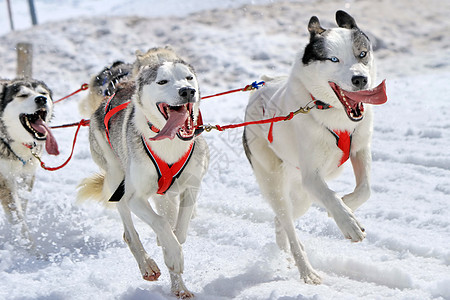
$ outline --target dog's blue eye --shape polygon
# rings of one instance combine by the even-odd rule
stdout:
[[[336,63],[340,61],[339,60],[337,57],[331,57],[330,59],[331,61]]]
[[[333,57],[329,59],[333,62],[339,62],[339,58],[338,58],[335,56],[333,56]]]
[[[162,85],[169,83],[168,82],[168,80],[160,80],[162,81],[158,81],[157,84]]]
[[[362,58],[366,57],[367,53],[366,51],[362,51],[359,55],[360,58]]]

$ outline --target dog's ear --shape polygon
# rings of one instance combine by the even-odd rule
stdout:
[[[336,12],[336,21],[339,27],[344,28],[351,29],[358,28],[354,18],[344,11],[340,10]]]
[[[311,37],[313,37],[315,35],[323,33],[325,30],[325,29],[321,27],[319,20],[316,16],[312,16],[310,20],[308,26],[308,30],[310,33]]]
[[[142,57],[143,55],[144,57],[144,53],[140,50],[139,49],[135,51],[135,56],[138,58]]]

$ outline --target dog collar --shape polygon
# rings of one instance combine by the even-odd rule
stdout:
[[[316,108],[320,110],[326,110],[332,108],[334,107],[329,104],[320,100],[315,99],[315,98],[311,93],[310,96],[315,105],[315,109]]]
[[[29,160],[26,160],[22,158],[14,152],[10,145],[2,138],[0,138],[0,140],[3,144],[7,151],[9,151],[10,154],[21,162],[22,162],[23,166],[25,166]],[[29,148],[30,150],[32,149],[30,148]]]
[[[319,100],[315,100],[314,103],[316,108],[320,110],[326,110],[334,107],[329,104]]]

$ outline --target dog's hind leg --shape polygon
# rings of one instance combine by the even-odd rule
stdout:
[[[124,198],[118,202],[117,207],[123,223],[124,227],[124,234],[123,238],[128,245],[130,250],[135,258],[137,262],[142,275],[144,280],[152,281],[156,281],[161,274],[159,269],[157,265],[154,260],[149,257],[142,244],[140,240],[137,232],[134,227],[130,211],[126,202]]]
[[[269,148],[263,146],[259,151],[255,152],[255,156],[251,156],[251,161],[254,172],[263,194],[273,209],[276,215],[277,229],[277,242],[282,249],[289,249],[293,256],[301,277],[305,283],[312,284],[321,284],[321,278],[310,264],[303,246],[299,240],[295,229],[293,217],[294,217],[294,209],[291,199],[291,189],[293,182],[287,180],[284,168],[281,162]],[[257,146],[258,139],[254,139],[252,146]]]
[[[290,198],[291,183],[281,180],[280,187],[277,197],[279,199],[273,198],[271,201],[273,202],[272,206],[276,214],[276,219],[279,223],[278,228],[281,232],[277,236],[277,243],[286,248],[285,241],[283,241],[284,235],[287,237],[288,245],[301,276],[305,283],[310,284],[321,284],[321,278],[318,274],[312,267],[307,257],[307,255],[303,245],[300,241],[296,232],[294,222],[294,210],[292,201]],[[271,194],[275,196],[276,192]],[[289,185],[284,187],[281,185]],[[285,190],[285,193],[280,192]]]

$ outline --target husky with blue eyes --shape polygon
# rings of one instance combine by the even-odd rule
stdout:
[[[289,76],[281,77],[262,77],[267,82],[264,87],[252,93],[246,111],[246,122],[285,115],[302,107],[312,108],[309,114],[299,115],[286,122],[247,127],[243,135],[244,148],[264,197],[271,205],[275,213],[276,241],[280,248],[292,254],[302,279],[308,284],[320,284],[322,279],[309,263],[305,250],[296,233],[294,220],[303,215],[309,208],[313,202],[324,206],[329,216],[333,218],[344,236],[353,242],[360,242],[367,236],[364,228],[353,212],[370,197],[370,176],[371,154],[370,147],[373,118],[371,105],[387,102],[384,81],[377,85],[373,51],[369,38],[358,27],[353,17],[343,11],[337,11],[336,16],[338,28],[323,29],[318,18],[314,16],[309,21],[308,28],[310,39],[302,54],[296,58]],[[352,164],[356,181],[356,188],[342,198],[327,186],[326,181],[337,176],[349,158]]]
[[[27,201],[21,192],[25,190],[31,191],[39,162],[36,156],[40,157],[45,147],[47,154],[55,155],[59,154],[57,143],[48,124],[52,116],[53,107],[52,92],[44,82],[28,78],[10,80],[0,80],[0,199],[5,212],[5,215],[12,225],[14,240],[20,240],[20,244],[28,248],[33,248],[33,242],[25,220],[25,214]],[[23,236],[21,240],[17,235]]]
[[[182,245],[186,241],[188,227],[199,191],[201,181],[207,169],[209,158],[208,148],[198,129],[201,122],[199,107],[200,103],[199,86],[194,69],[177,55],[171,48],[152,48],[146,53],[137,52],[136,61],[131,69],[127,64],[118,63],[100,73],[91,81],[94,97],[87,97],[84,101],[94,101],[99,106],[92,112],[90,127],[90,146],[93,159],[101,169],[100,173],[82,181],[78,196],[79,200],[90,198],[115,204],[120,214],[124,228],[124,238],[137,262],[143,278],[149,281],[156,281],[161,274],[160,270],[155,261],[146,253],[133,224],[132,213],[149,225],[156,234],[158,243],[163,250],[164,262],[169,270],[172,283],[172,291],[178,298],[190,298],[194,295],[186,288],[182,279],[184,264]],[[94,106],[90,103],[82,105],[87,113]],[[105,98],[97,103],[99,97]]]

